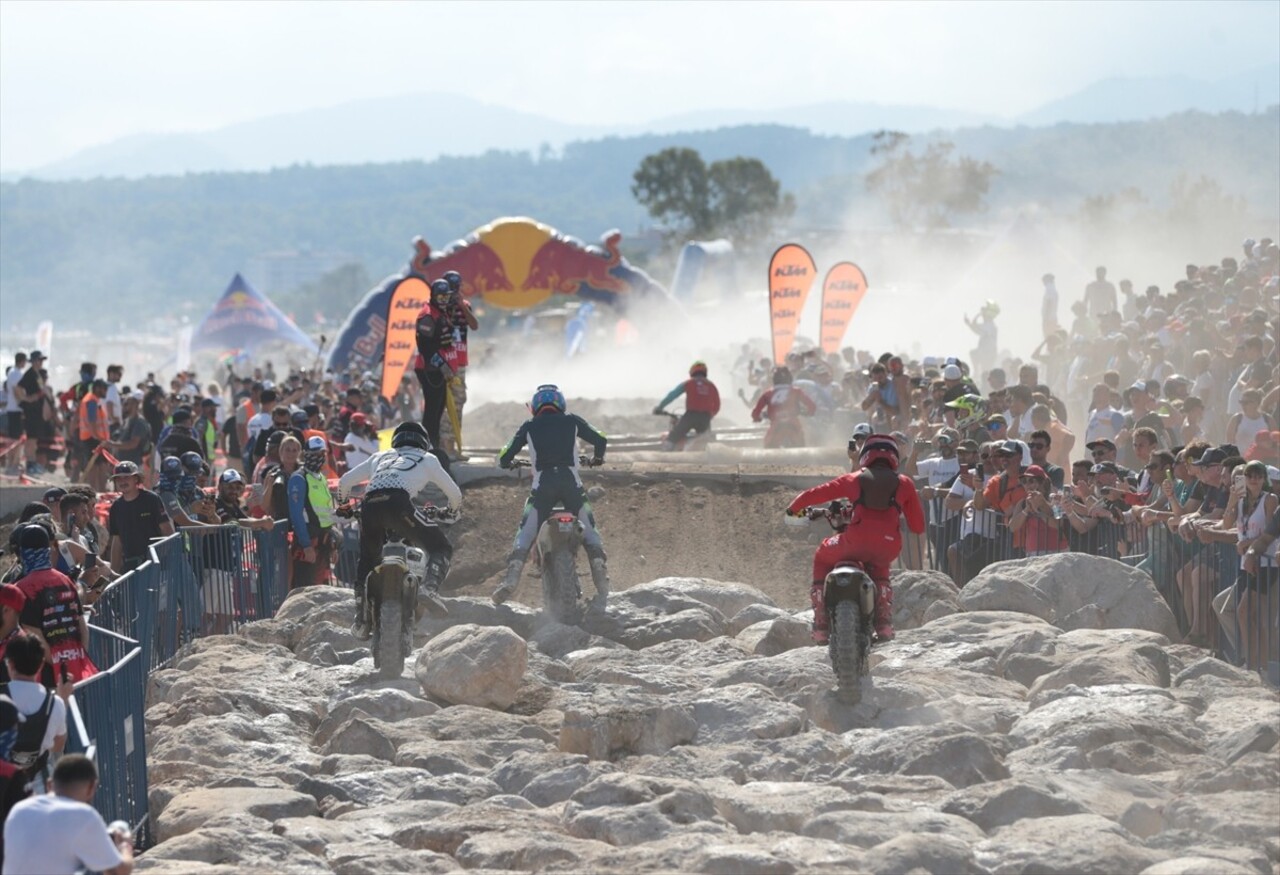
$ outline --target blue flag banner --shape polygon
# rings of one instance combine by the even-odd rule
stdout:
[[[318,345],[269,300],[252,287],[238,272],[221,297],[196,328],[191,341],[191,349],[245,350],[251,353],[262,346],[275,342],[298,346],[312,353],[318,352]]]

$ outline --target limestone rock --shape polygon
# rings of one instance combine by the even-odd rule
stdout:
[[[933,620],[963,610],[959,600],[960,590],[948,575],[935,571],[901,571],[890,576],[894,591],[893,620],[895,631],[917,628]]]
[[[1117,824],[1091,813],[1065,816],[1023,819],[996,831],[991,838],[975,845],[976,862],[995,875],[1028,875],[1040,872],[1070,872],[1088,875],[1111,875],[1118,872],[1138,872],[1161,861],[1168,855],[1145,848],[1140,841]]]
[[[1092,617],[1100,617],[1105,628],[1134,628],[1155,631],[1171,639],[1178,637],[1177,625],[1170,610],[1148,575],[1121,562],[1081,553],[1062,553],[1026,559],[998,562],[988,566],[962,590],[959,601],[965,610],[1012,610],[1034,615],[1065,629],[1096,627],[1092,625],[1074,625],[1068,621],[1085,616],[1077,613],[1087,606],[1097,606]]]
[[[451,703],[505,709],[515,701],[528,662],[527,645],[520,636],[506,628],[465,624],[452,627],[431,639],[420,651],[415,666],[415,674],[426,694]]]
[[[715,610],[722,617],[732,617],[749,606],[758,605],[777,607],[771,598],[756,588],[746,584],[716,581],[700,578],[667,577],[632,587],[624,591],[628,601],[647,607],[669,605],[674,599],[689,599],[703,604]]]
[[[813,646],[810,624],[789,615],[788,616],[764,620],[747,627],[735,636],[746,651],[761,656],[773,656],[783,652],[801,647]]]
[[[676,745],[691,743],[696,736],[699,728],[691,707],[669,703],[660,698],[646,696],[620,688],[602,688],[599,694],[590,701],[565,711],[559,741],[559,749],[563,752],[585,754],[592,759],[606,759],[625,754],[661,753]]]
[[[1007,778],[1009,773],[999,749],[985,736],[980,736],[961,724],[941,723],[932,726],[904,727],[892,733],[858,730],[844,734],[853,751],[846,761],[848,773],[861,774],[872,772],[894,772],[911,775],[935,775],[958,787]]]
[[[304,817],[317,814],[316,801],[312,796],[290,790],[243,787],[235,788],[191,790],[173,798],[157,822],[158,841],[192,832],[214,817],[240,812],[269,821],[290,817]]]
[[[731,617],[726,624],[725,631],[727,635],[735,637],[748,627],[758,622],[792,616],[788,611],[770,604],[758,603],[746,606]]]

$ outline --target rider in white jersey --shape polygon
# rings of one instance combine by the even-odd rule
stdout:
[[[420,603],[433,615],[441,616],[449,613],[437,594],[450,566],[453,548],[439,527],[428,521],[411,501],[430,484],[444,492],[449,511],[455,515],[460,511],[462,496],[459,488],[434,455],[425,429],[417,422],[405,422],[398,426],[392,436],[392,449],[377,453],[343,475],[339,482],[339,498],[343,500],[355,486],[368,481],[361,512],[360,555],[354,584],[356,599],[356,630],[359,637],[368,637],[371,619],[363,615],[365,580],[378,562],[387,534],[405,538],[428,552],[428,568],[419,593]]]

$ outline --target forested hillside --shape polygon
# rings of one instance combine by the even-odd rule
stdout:
[[[102,317],[108,325],[188,301],[208,301],[256,253],[305,245],[351,253],[373,277],[381,277],[406,263],[411,237],[421,234],[438,247],[501,215],[526,214],[589,240],[614,226],[633,236],[648,220],[630,192],[632,173],[643,157],[673,144],[696,148],[708,161],[740,155],[760,158],[798,200],[792,229],[885,225],[885,216],[862,182],[875,162],[869,137],[822,137],[794,128],[755,125],[694,134],[616,138],[570,144],[557,154],[498,153],[411,163],[334,167],[301,166],[270,172],[53,183],[28,181],[0,185],[0,289],[5,327],[56,313],[63,322]],[[1274,223],[1280,195],[1280,113],[1274,108],[1261,115],[1189,113],[1151,122],[1007,129],[983,128],[943,132],[960,153],[990,161],[998,170],[978,224],[1001,222],[1011,209],[1029,202],[1058,213],[1080,213],[1087,199],[1134,189],[1151,204],[1166,203],[1178,178],[1214,178],[1225,193],[1241,197],[1251,214]]]

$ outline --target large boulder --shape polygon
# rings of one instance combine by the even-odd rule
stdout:
[[[759,589],[742,583],[724,582],[701,578],[668,577],[631,587],[618,594],[618,598],[637,605],[652,608],[658,607],[669,613],[673,604],[690,600],[711,607],[722,617],[732,617],[751,605],[777,606],[773,600]]]
[[[1135,628],[1157,632],[1171,639],[1178,637],[1177,622],[1148,574],[1117,561],[1081,553],[1063,553],[1026,559],[1000,562],[988,566],[960,592],[960,603],[966,611],[1016,611],[1034,615],[1064,630],[1083,628]]]
[[[451,703],[503,709],[510,707],[516,700],[528,662],[527,644],[519,635],[505,627],[467,624],[453,627],[433,637],[420,651],[415,666],[415,674],[426,694]]]
[[[959,601],[960,590],[949,576],[937,571],[902,571],[892,575],[891,580],[894,592],[893,621],[895,629],[902,630],[917,628],[938,618],[964,610]]]
[[[316,800],[312,796],[292,790],[250,787],[228,787],[213,789],[199,789],[180,794],[169,803],[157,822],[158,838],[161,842],[199,829],[209,821],[229,814],[242,813],[268,821],[289,817],[304,817],[317,814]]]

